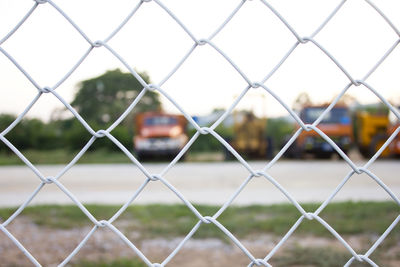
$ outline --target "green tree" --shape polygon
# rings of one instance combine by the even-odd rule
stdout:
[[[97,77],[83,81],[78,86],[78,90],[72,103],[72,105],[80,114],[84,119],[90,122],[94,122],[100,125],[108,124],[113,122],[123,113],[139,94],[143,87],[135,77],[130,73],[123,73],[118,69],[108,71]],[[158,110],[161,106],[158,93],[148,92],[146,94],[136,106],[133,111],[134,113],[152,110]],[[148,83],[150,83],[150,79],[147,73],[143,72],[138,74]]]
[[[56,133],[56,129],[50,125],[45,123],[38,119],[23,118],[12,130],[5,135],[6,139],[12,143],[16,147],[21,150],[30,149],[44,150],[49,149],[60,147],[59,143],[59,139]],[[6,114],[0,114],[0,132],[6,129],[16,118],[14,115]],[[3,143],[4,142],[0,142],[0,151],[10,151]]]
[[[284,117],[281,117],[277,118],[269,118],[266,125],[266,135],[272,139],[274,143],[275,148],[282,148],[285,144],[287,140],[288,136],[290,136],[290,137],[294,134],[295,128],[295,123],[289,119]]]

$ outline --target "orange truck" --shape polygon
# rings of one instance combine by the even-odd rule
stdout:
[[[351,148],[353,132],[351,121],[350,112],[346,106],[335,106],[330,112],[326,114],[323,120],[319,123],[317,127],[333,140],[336,144],[343,152],[347,153],[350,148]],[[335,154],[336,152],[332,146],[327,142],[315,131],[303,131],[289,149],[286,154],[290,157],[301,158],[306,154],[311,154],[320,158],[328,158]],[[300,118],[307,124],[312,124],[322,113],[327,107],[327,105],[314,105],[312,106],[305,106],[300,113]]]
[[[400,157],[400,132],[390,144],[389,147],[391,154],[392,155],[396,157]],[[389,136],[394,133],[395,130],[399,127],[400,127],[400,123],[399,123],[395,125],[394,125],[390,128],[388,133],[389,135]]]
[[[398,133],[393,141],[390,143],[389,148],[392,156],[399,158],[400,158],[400,133]],[[391,124],[388,130],[388,136],[392,135],[400,126],[400,122],[399,118],[395,117],[393,113],[392,112],[392,117],[390,117]],[[397,109],[400,110],[400,106],[398,106]]]
[[[167,156],[171,157],[176,156],[188,141],[188,136],[186,133],[186,128],[187,122],[183,115],[177,115],[160,112],[144,112],[136,115],[135,120],[135,134],[133,138],[134,150],[138,158],[141,159],[159,156]]]

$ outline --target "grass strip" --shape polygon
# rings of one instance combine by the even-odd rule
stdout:
[[[320,215],[327,222],[341,235],[368,234],[381,235],[400,213],[400,207],[392,202],[340,202],[329,204]],[[153,204],[149,205],[131,205],[116,222],[123,221],[124,230],[140,232],[143,238],[166,238],[186,235],[198,221],[197,217],[184,205],[174,205]],[[291,204],[230,206],[217,220],[237,237],[243,237],[256,234],[267,234],[284,235],[302,214]],[[21,215],[29,218],[37,225],[51,228],[66,229],[93,225],[92,223],[78,207],[71,205],[39,205],[27,207]],[[311,234],[315,236],[330,237],[331,233],[315,220],[305,220],[295,232],[301,234]],[[114,205],[84,205],[98,220],[108,220],[121,207]],[[213,224],[203,224],[195,234],[195,238],[220,237],[225,235]],[[218,210],[218,206],[194,205],[203,216],[212,216]],[[17,208],[0,208],[0,222],[6,220]],[[307,212],[314,212],[320,204],[301,204]],[[395,231],[391,234],[400,235],[399,231]]]
[[[23,155],[34,164],[44,164],[48,165],[59,164],[66,164],[70,162],[79,151],[73,152],[66,150],[24,150]],[[79,164],[106,163],[129,163],[131,162],[127,156],[120,152],[112,152],[105,150],[98,150],[94,151],[89,151],[85,153],[78,162]],[[15,165],[26,165],[16,154],[12,153],[6,153],[2,152],[4,153],[0,153],[0,166]]]

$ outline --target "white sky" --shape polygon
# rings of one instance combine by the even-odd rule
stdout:
[[[52,86],[65,75],[90,46],[65,19],[49,4],[39,6],[29,19],[11,38],[1,45],[41,86]],[[279,62],[296,40],[289,30],[259,0],[247,1],[235,17],[213,41],[221,49],[231,58],[252,81],[259,81]],[[188,35],[154,2],[144,4],[128,23],[109,43],[134,69],[148,72],[154,84],[160,82],[180,60],[193,44]],[[399,38],[383,19],[363,0],[348,0],[339,12],[315,38],[323,46],[334,56],[355,79],[361,79],[367,72]],[[207,45],[197,48],[182,67],[163,87],[189,114],[196,115],[208,114],[215,107],[227,108],[247,84],[220,54]],[[312,43],[299,46],[284,64],[265,84],[274,91],[290,106],[300,92],[306,91],[315,102],[328,102],[343,89],[348,82],[346,76],[319,50]],[[54,0],[93,41],[104,39],[126,16],[139,1],[135,0],[102,1]],[[174,12],[198,39],[207,38],[242,0],[184,0],[161,0],[165,5]],[[270,4],[284,17],[301,36],[309,36],[341,1],[337,0],[322,1],[318,0],[268,0]],[[0,53],[0,112],[21,113],[37,93],[36,89],[4,55]],[[76,71],[57,90],[66,100],[71,101],[79,81],[100,75],[107,70],[117,68],[127,71],[125,67],[103,47],[94,50]],[[400,67],[400,47],[398,46],[389,57],[367,81],[385,97],[400,104],[400,82],[398,78]],[[5,36],[33,5],[33,1],[0,0],[0,39]],[[281,106],[270,96],[257,89],[245,97],[238,108],[253,109],[256,113],[271,116],[287,115]],[[31,117],[49,118],[54,109],[64,107],[52,95],[44,95],[27,115]],[[381,0],[374,1],[396,26],[400,29],[400,0]],[[376,102],[376,98],[363,87],[352,87],[349,92],[363,103]],[[164,98],[163,105],[167,110],[176,111]]]

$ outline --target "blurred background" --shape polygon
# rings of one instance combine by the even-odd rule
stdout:
[[[143,2],[128,23],[106,43],[123,61],[104,47],[92,48],[88,41],[105,40],[140,2],[130,0],[102,1],[53,1],[83,32],[84,37],[49,3],[41,4],[11,37],[0,43],[0,131],[10,143],[0,141],[0,222],[4,223],[40,184],[40,180],[10,147],[15,147],[46,177],[55,177],[62,172],[60,180],[96,218],[107,220],[140,189],[147,177],[109,138],[98,138],[71,169],[64,174],[63,169],[93,137],[54,94],[43,94],[36,100],[39,88],[56,88],[57,94],[70,104],[95,131],[109,128],[140,95],[140,101],[110,133],[152,173],[162,173],[205,217],[214,215],[248,178],[249,172],[219,140],[210,134],[198,136],[192,120],[202,127],[210,127],[233,106],[249,84],[211,44],[198,46],[192,51],[194,41],[155,1]],[[306,123],[312,124],[349,84],[349,78],[312,42],[298,45],[280,67],[276,68],[298,40],[262,1],[221,0],[185,1],[163,0],[163,4],[175,14],[198,40],[210,38],[213,45],[225,54],[251,82],[260,82],[272,91]],[[268,172],[309,212],[314,212],[343,181],[347,181],[320,215],[359,253],[364,254],[399,215],[398,202],[365,173],[346,178],[353,170],[332,146],[315,131],[303,131]],[[364,80],[398,110],[400,105],[400,83],[398,77],[400,62],[399,36],[365,0],[346,1],[325,27],[312,38],[328,51],[354,80]],[[364,85],[352,85],[317,125],[357,166],[363,166],[391,138],[377,160],[369,168],[397,197],[400,192],[399,165],[400,151],[399,118]],[[24,211],[5,227],[42,263],[49,266],[59,264],[83,239],[93,224],[56,185],[50,184],[43,187]],[[215,130],[255,170],[262,170],[292,138],[299,126],[285,108],[263,88],[250,88]],[[155,262],[162,262],[199,220],[164,184],[151,181],[122,216],[113,224]],[[266,179],[259,178],[250,181],[218,220],[260,258],[264,258],[302,215],[285,196]],[[331,266],[344,265],[353,255],[318,222],[305,220],[271,261],[274,266]],[[247,266],[250,260],[214,225],[203,225],[168,266]],[[71,262],[71,266],[145,266],[115,234],[102,228]],[[301,37],[310,37],[342,1],[336,0],[324,1],[268,0]],[[28,1],[0,1],[0,39],[7,35],[35,3]],[[400,233],[397,226],[371,258],[380,266],[400,266]],[[28,266],[32,265],[0,230],[0,261],[7,266]],[[400,26],[400,2],[393,0],[376,3],[395,26]],[[134,70],[146,83],[159,85],[189,117],[183,116],[177,106],[161,93],[149,91],[142,95],[143,86],[129,70]],[[215,29],[243,2],[243,5],[224,28],[214,36]],[[167,166],[193,138],[197,138],[170,170]],[[9,131],[9,127],[33,101],[36,101],[19,123]],[[174,69],[188,55],[182,65]]]
[[[11,38],[2,44],[2,48],[42,87],[55,85],[87,51],[89,43],[51,6],[41,5]],[[75,108],[94,130],[105,129],[122,114],[143,88],[121,63],[105,49],[94,49],[76,70],[57,88],[57,92]],[[209,46],[197,47],[177,72],[161,86],[176,102],[202,126],[209,126],[218,119],[246,87],[246,83],[224,58]],[[142,6],[116,36],[109,41],[109,45],[149,83],[160,83],[192,47],[194,41],[158,6]],[[260,81],[269,74],[295,42],[295,38],[263,4],[259,2],[246,4],[212,41],[253,81]],[[362,79],[399,37],[366,2],[349,1],[314,39],[324,46],[355,79]],[[315,119],[325,105],[333,100],[348,83],[348,79],[315,45],[300,45],[265,84],[309,123]],[[51,95],[43,95],[14,130],[10,131],[6,136],[19,150],[33,153],[32,162],[44,154],[54,161],[65,151],[76,151],[82,148],[91,137],[59,100]],[[376,149],[391,132],[398,121],[376,96],[363,86],[353,87],[340,99],[341,113],[333,111],[325,121],[337,128],[344,124],[351,125],[351,129],[336,131],[334,138],[350,144],[345,150],[354,149],[367,157],[371,156],[372,150],[368,145],[375,144]],[[263,89],[257,88],[248,92],[217,130],[221,136],[238,148],[241,139],[246,137],[232,136],[236,129],[249,129],[240,126],[252,113],[258,133],[258,140],[265,151],[258,156],[270,156],[280,149],[297,127],[288,112]],[[96,14],[88,14],[91,3],[79,3],[81,9],[76,9],[74,1],[57,3],[91,40],[103,40],[137,4],[130,1],[122,1],[112,6],[106,2],[96,2]],[[2,98],[0,124],[2,131],[24,110],[37,94],[37,90],[2,52],[0,59]],[[238,4],[230,1],[181,4],[167,0],[166,5],[181,19],[198,39],[208,36]],[[325,4],[313,0],[305,6],[290,0],[284,3],[272,0],[271,5],[277,9],[301,36],[309,36],[338,4],[337,0]],[[127,148],[134,151],[133,136],[140,135],[140,125],[134,122],[136,114],[148,111],[155,111],[173,115],[180,113],[168,99],[150,91],[112,133]],[[368,79],[368,83],[396,107],[400,104],[399,85],[396,78],[400,55],[397,48]],[[31,7],[30,2],[23,4],[3,2],[0,33],[3,37]],[[194,143],[189,152],[225,152],[223,148],[215,138],[206,135]],[[90,151],[114,151],[119,149],[106,139],[97,139]],[[304,136],[293,150],[313,150],[317,143],[323,143]],[[380,9],[396,24],[397,16],[391,16],[397,4],[394,0],[381,3]],[[195,131],[191,125],[181,121],[185,133],[189,138]],[[9,154],[8,149],[2,144],[0,164]],[[394,143],[386,155],[396,156],[399,152]],[[358,16],[356,21],[352,15],[356,11]],[[201,16],[207,12],[207,20]],[[62,158],[60,164],[68,159]]]

